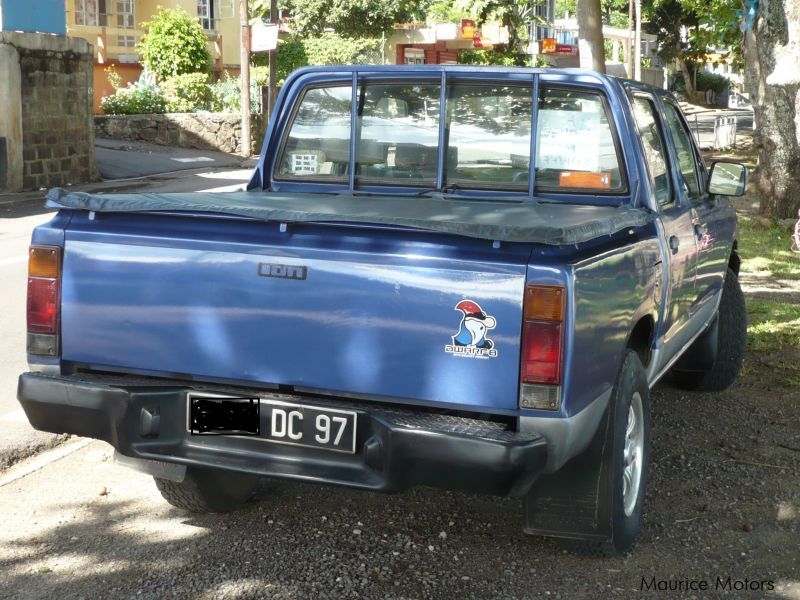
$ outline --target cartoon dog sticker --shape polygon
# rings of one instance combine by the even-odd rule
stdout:
[[[453,345],[456,346],[488,350],[494,348],[494,342],[486,336],[488,331],[495,328],[496,324],[496,320],[492,316],[488,316],[476,302],[469,300],[463,300],[455,306],[455,310],[459,310],[463,313],[458,334],[452,337]]]

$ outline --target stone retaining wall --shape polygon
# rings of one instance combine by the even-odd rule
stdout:
[[[198,112],[196,113],[181,113],[130,115],[103,115],[94,117],[95,135],[99,137],[121,139],[188,148],[215,150],[230,153],[241,154],[241,122],[239,114],[225,113]],[[256,152],[260,150],[264,132],[263,120],[260,115],[253,115],[251,123],[251,137],[253,141],[251,151]]]
[[[15,192],[82,183],[99,178],[95,169],[94,136],[91,118],[92,78],[92,48],[84,39],[52,35],[0,31],[0,191]]]

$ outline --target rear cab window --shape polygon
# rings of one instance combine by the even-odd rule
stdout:
[[[350,83],[318,84],[303,91],[287,126],[274,174],[275,181],[311,181],[353,185],[353,189],[416,187],[426,191],[476,190],[492,193],[611,196],[623,194],[628,189],[619,142],[607,98],[600,87],[541,82],[534,102],[534,79],[459,79],[458,72],[448,72],[446,77],[415,78],[405,74],[391,78],[359,77],[355,97]]]
[[[276,174],[278,179],[318,179],[332,181],[345,181],[348,173],[350,140],[351,136],[351,107],[352,85],[338,85],[312,87],[306,90],[296,108],[292,122],[284,142],[280,162]]]
[[[357,102],[357,150],[356,177],[359,182],[386,183],[432,187],[436,184],[439,150],[440,84],[366,83],[360,86]]]
[[[535,164],[536,190],[563,191],[590,190],[595,193],[623,192],[625,187],[618,146],[610,123],[609,114],[602,94],[589,90],[550,88],[544,87],[540,93],[536,133],[536,152]]]

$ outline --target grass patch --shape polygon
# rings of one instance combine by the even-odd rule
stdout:
[[[775,374],[788,386],[800,386],[800,305],[782,303],[765,300],[747,301],[748,315],[748,351],[755,359],[775,370]]]
[[[800,280],[800,256],[791,251],[791,232],[776,226],[766,228],[756,225],[753,221],[740,218],[739,223],[740,232],[739,243],[739,252],[742,259],[741,272],[764,277],[769,276],[779,279]]]

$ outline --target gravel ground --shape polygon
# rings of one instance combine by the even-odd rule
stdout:
[[[522,535],[520,501],[423,489],[390,496],[278,481],[265,482],[254,501],[233,515],[190,516],[163,503],[151,479],[113,463],[109,446],[97,442],[0,489],[0,513],[5,516],[0,536],[0,597],[5,598],[496,598],[579,598],[657,595],[664,597],[709,597],[709,592],[686,593],[642,591],[642,580],[706,580],[712,590],[730,577],[730,596],[800,598],[800,409],[796,391],[772,384],[768,370],[748,366],[744,378],[730,391],[718,395],[686,394],[661,383],[654,391],[653,465],[642,538],[632,553],[622,558],[601,559],[569,555],[555,542]],[[747,593],[732,588],[766,581]]]

